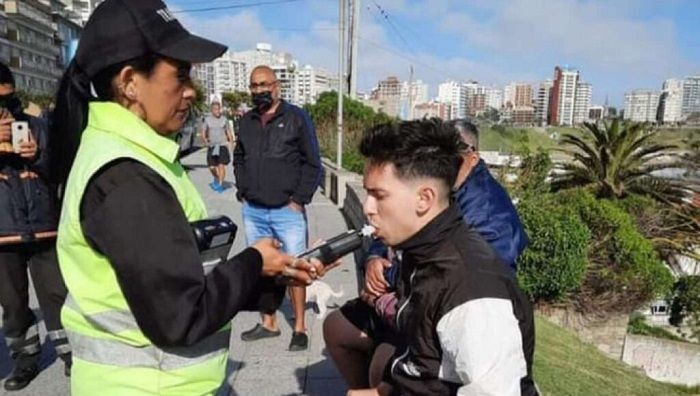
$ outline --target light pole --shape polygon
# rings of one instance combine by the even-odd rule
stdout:
[[[342,169],[343,143],[343,100],[345,81],[344,75],[345,71],[345,18],[346,0],[339,0],[339,43],[338,76],[338,103],[337,126],[337,150],[336,163],[337,169]]]

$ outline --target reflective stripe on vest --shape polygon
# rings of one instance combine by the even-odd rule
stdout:
[[[161,349],[153,345],[138,347],[117,341],[95,338],[72,331],[68,331],[69,340],[73,350],[74,357],[95,363],[113,365],[124,367],[146,367],[164,370],[172,370],[201,363],[217,355],[228,352],[230,336],[230,326],[218,332],[189,347],[165,348]],[[78,312],[89,322],[94,326],[114,334],[124,331],[139,329],[137,322],[130,311],[116,310],[102,312],[94,314],[87,314],[82,312],[70,293],[65,300],[64,307]]]
[[[65,301],[64,306],[73,310],[79,313],[91,324],[96,327],[112,334],[117,334],[129,330],[139,330],[139,327],[134,316],[130,311],[124,310],[112,310],[89,315],[82,312],[75,301],[72,295],[68,294]]]
[[[99,364],[124,367],[140,367],[151,368],[165,371],[174,370],[202,363],[218,355],[228,353],[230,335],[230,331],[220,331],[189,347],[165,348],[161,349],[152,345],[141,347],[134,347],[121,342],[95,338],[68,330],[68,335],[74,358],[80,359]]]

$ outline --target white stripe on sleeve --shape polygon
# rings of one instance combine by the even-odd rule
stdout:
[[[483,298],[469,301],[453,309],[441,318],[437,326],[437,331],[443,352],[440,375],[443,380],[463,384],[459,389],[458,395],[479,396],[517,396],[521,396],[520,381],[528,373],[522,345],[522,336],[510,300],[494,298]]]

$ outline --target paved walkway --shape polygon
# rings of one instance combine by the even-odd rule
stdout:
[[[259,321],[259,314],[250,312],[239,313],[233,321],[228,381],[232,388],[230,395],[244,396],[253,395],[293,395],[326,396],[345,395],[346,391],[344,383],[324,350],[321,321],[317,319],[311,304],[307,305],[306,319],[310,341],[309,350],[301,352],[288,352],[287,348],[291,335],[291,307],[286,299],[279,320],[282,332],[281,337],[249,343],[240,342],[240,332],[250,328]],[[242,225],[240,204],[235,200],[235,186],[220,194],[213,192],[207,185],[212,179],[206,166],[204,149],[185,157],[183,163],[190,168],[190,176],[204,198],[210,215],[224,214],[233,219],[237,224]],[[68,381],[63,375],[63,363],[56,360],[51,347],[46,347],[42,361],[45,368],[37,379],[26,389],[18,392],[6,392],[0,389],[0,395],[45,396],[64,396],[70,395]],[[337,207],[318,192],[308,210],[310,241],[335,235],[347,229],[345,222]],[[344,264],[327,275],[324,280],[335,290],[343,289],[345,297],[329,304],[341,304],[344,300],[356,296],[355,266],[352,257],[344,258]],[[0,378],[5,378],[11,370],[7,348],[0,339]],[[245,240],[242,228],[231,251],[237,252],[244,248]],[[32,304],[36,308],[36,300],[32,296]],[[226,179],[233,180],[233,175],[229,174]]]

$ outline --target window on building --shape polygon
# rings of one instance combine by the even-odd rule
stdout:
[[[7,37],[9,41],[15,41],[15,42],[19,41],[19,34],[18,30],[10,28],[8,28],[7,31]]]

